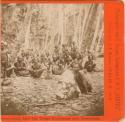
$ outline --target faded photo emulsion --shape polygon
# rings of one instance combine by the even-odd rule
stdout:
[[[1,7],[2,12],[1,39],[1,109],[1,115],[26,115],[61,116],[104,116],[104,4],[51,4],[53,3],[45,4],[13,4],[2,4]]]

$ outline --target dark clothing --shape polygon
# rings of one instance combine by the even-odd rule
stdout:
[[[40,64],[39,63],[35,63],[32,65],[32,69],[29,71],[32,77],[36,78],[40,78],[41,75],[43,71],[43,69],[42,69]]]
[[[64,69],[63,68],[63,67],[58,65],[54,65],[52,69],[52,73],[55,75],[61,75],[62,74]]]
[[[74,69],[78,68],[76,69],[81,70],[83,69],[82,62],[83,61],[78,60],[77,61],[73,61],[70,66]]]
[[[59,56],[57,55],[53,55],[53,61],[55,62],[59,60]]]
[[[29,73],[26,69],[26,66],[24,62],[16,62],[15,64],[14,62],[15,69],[14,70],[16,75],[19,76],[25,76],[29,75]]]
[[[12,73],[13,73],[13,69],[12,68],[6,71],[6,73],[7,77],[11,77]]]
[[[94,64],[92,60],[90,60],[86,62],[84,67],[88,72],[92,72],[94,69],[96,65],[97,64]]]
[[[31,70],[29,71],[32,77],[36,78],[40,78],[41,75],[43,71],[42,69],[40,70]]]
[[[72,52],[71,54],[72,58],[73,59],[77,58],[76,52]]]
[[[15,63],[14,64],[14,65],[18,71],[25,70],[26,66],[24,62],[17,62]]]
[[[5,63],[1,62],[1,68],[2,78],[5,78],[6,76],[7,63],[8,62],[3,62]]]
[[[79,89],[80,89],[81,93],[86,93],[91,92],[92,88],[90,84],[89,84],[87,80],[84,76],[83,74],[78,71],[76,71],[74,72],[75,78],[75,80],[78,85]]]
[[[6,51],[2,51],[1,54],[1,69],[2,77],[5,78],[6,76],[6,71],[8,64],[8,56]]]
[[[6,75],[7,77],[11,77],[12,74],[14,69],[9,63],[6,70]]]
[[[41,65],[37,63],[35,63],[32,65],[32,69],[35,70],[39,70],[41,67]]]

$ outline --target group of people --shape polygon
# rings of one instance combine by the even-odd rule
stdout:
[[[7,45],[3,43],[1,45],[1,70],[2,78],[5,79],[8,77],[16,76],[21,77],[45,78],[45,79],[49,78],[53,78],[50,76],[56,75],[60,75],[61,81],[59,80],[58,86],[59,86],[57,97],[62,99],[65,98],[65,99],[70,98],[77,97],[79,96],[79,92],[83,93],[87,94],[85,93],[91,92],[92,88],[85,76],[86,74],[80,71],[90,72],[94,71],[96,66],[94,62],[94,57],[91,52],[87,52],[87,54],[86,55],[80,52],[79,51],[77,47],[73,44],[70,46],[64,45],[63,44],[61,49],[57,46],[56,45],[52,54],[48,53],[49,52],[45,53],[39,54],[41,53],[36,53],[32,50],[27,50],[29,51],[21,50],[15,57],[17,58],[12,58],[12,57],[8,55]],[[7,83],[3,81],[4,85]]]
[[[14,73],[17,76],[31,76],[35,78],[40,78],[43,73],[45,72],[50,75],[51,74],[57,75],[61,75],[64,71],[65,69],[80,70],[85,69],[89,72],[92,72],[94,69],[96,65],[93,60],[94,60],[92,53],[90,52],[87,53],[87,59],[83,65],[84,56],[83,53],[79,52],[77,48],[73,42],[70,47],[66,45],[62,45],[62,47],[61,52],[57,45],[55,48],[53,54],[47,53],[49,52],[42,54],[36,54],[32,51],[26,51],[22,50],[17,56],[17,59],[13,62],[9,59],[7,51],[7,44],[6,46],[3,42],[1,45],[1,62],[2,76],[0,76],[4,78],[8,77],[12,77],[10,76]]]

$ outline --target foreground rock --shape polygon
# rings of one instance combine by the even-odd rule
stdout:
[[[59,115],[63,116],[70,115],[80,115],[84,116],[91,115],[102,115],[103,113],[103,101],[104,93],[103,95],[104,90],[103,77],[103,72],[93,73],[89,74],[93,80],[89,81],[92,85],[93,89],[92,93],[80,95],[79,98],[70,99],[66,100],[62,99],[63,100],[58,100],[56,97],[58,84],[58,80],[52,79],[48,80],[42,79],[35,79],[28,77],[19,77],[8,79],[12,83],[7,86],[2,86],[2,92],[1,90],[2,100],[2,114],[16,114],[20,115],[24,114],[31,115]],[[15,110],[13,111],[10,109],[14,108],[15,106]],[[14,111],[19,111],[17,112]]]

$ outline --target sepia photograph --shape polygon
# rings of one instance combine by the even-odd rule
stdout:
[[[1,115],[29,115],[52,116],[104,116],[104,4],[92,4],[88,3],[80,4],[53,4],[51,3],[47,4],[43,3],[31,4],[20,4],[13,3],[9,4],[2,4],[1,7],[1,82],[1,88],[0,92],[1,98]]]

